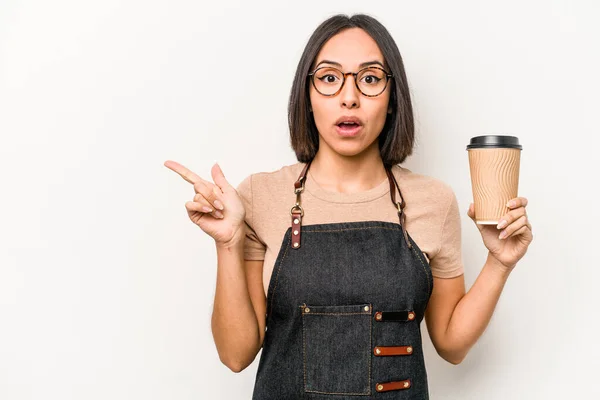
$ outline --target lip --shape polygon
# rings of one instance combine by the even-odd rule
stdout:
[[[363,128],[363,124],[361,120],[357,117],[351,116],[342,116],[336,121],[335,126],[336,131],[340,136],[345,137],[353,137],[358,135]],[[357,125],[350,127],[342,127],[342,122],[351,122]]]
[[[351,122],[361,126],[363,125],[362,121],[357,117],[353,116],[341,116],[335,123],[335,125],[338,126],[342,123],[345,122]]]
[[[346,127],[342,128],[342,127],[336,125],[335,129],[336,129],[337,134],[343,137],[354,137],[358,135],[362,129],[363,127],[360,125],[356,125],[352,127]]]

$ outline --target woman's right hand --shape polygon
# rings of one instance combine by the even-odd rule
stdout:
[[[220,167],[216,164],[212,167],[211,172],[214,183],[205,180],[179,163],[169,160],[163,164],[178,174],[185,180],[193,185],[195,192],[193,200],[185,203],[189,218],[193,222],[214,239],[218,244],[227,245],[231,243],[236,239],[244,239],[244,226],[245,210],[241,199],[234,187],[227,182]]]

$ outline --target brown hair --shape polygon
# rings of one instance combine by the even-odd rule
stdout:
[[[385,124],[379,136],[379,148],[384,165],[389,166],[403,162],[412,153],[414,142],[414,121],[411,100],[402,58],[395,42],[385,27],[374,18],[364,14],[357,14],[350,17],[340,14],[323,21],[312,34],[305,48],[298,64],[291,91],[288,107],[288,122],[290,130],[291,145],[299,162],[310,162],[317,153],[319,142],[319,137],[312,113],[310,112],[309,85],[310,81],[308,77],[317,56],[323,45],[332,37],[344,30],[356,27],[362,29],[374,39],[384,56],[384,60],[393,76],[391,83],[390,105],[392,113],[387,116]]]

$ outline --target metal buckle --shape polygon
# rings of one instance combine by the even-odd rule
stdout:
[[[296,209],[300,211],[302,217],[304,214],[304,212],[300,204],[301,202],[301,194],[304,189],[304,184],[301,184],[303,185],[299,188],[295,189],[296,197],[296,203],[291,209],[290,213],[293,214],[293,211]]]
[[[304,212],[300,204],[301,200],[301,194],[304,189],[304,182],[303,184],[304,179],[302,178],[300,179],[301,185],[299,188],[295,188],[296,198],[296,203],[291,209],[289,213],[293,215],[294,210],[299,210],[301,214],[301,218],[302,217],[304,216]]]
[[[397,207],[399,216],[401,213],[402,215],[403,209],[404,208],[402,204],[404,203],[396,202]]]
[[[300,211],[302,217],[304,216],[304,212],[302,208],[299,204],[297,204],[293,206],[290,211],[290,213],[292,216],[295,209],[296,209]]]

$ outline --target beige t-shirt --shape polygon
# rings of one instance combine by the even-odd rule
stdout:
[[[452,189],[440,180],[415,173],[396,164],[392,169],[405,200],[406,230],[429,260],[433,276],[440,278],[451,278],[464,273],[461,250],[461,223],[457,199]],[[291,225],[290,209],[295,203],[294,185],[305,163],[294,163],[275,171],[251,174],[238,185],[237,190],[246,208],[244,256],[245,260],[264,260],[263,273],[263,284],[266,293],[285,232]],[[359,193],[339,193],[325,190],[316,183],[309,169],[301,197],[301,203],[304,210],[303,225],[374,220],[399,223],[397,209],[390,199],[388,177],[374,188]]]

